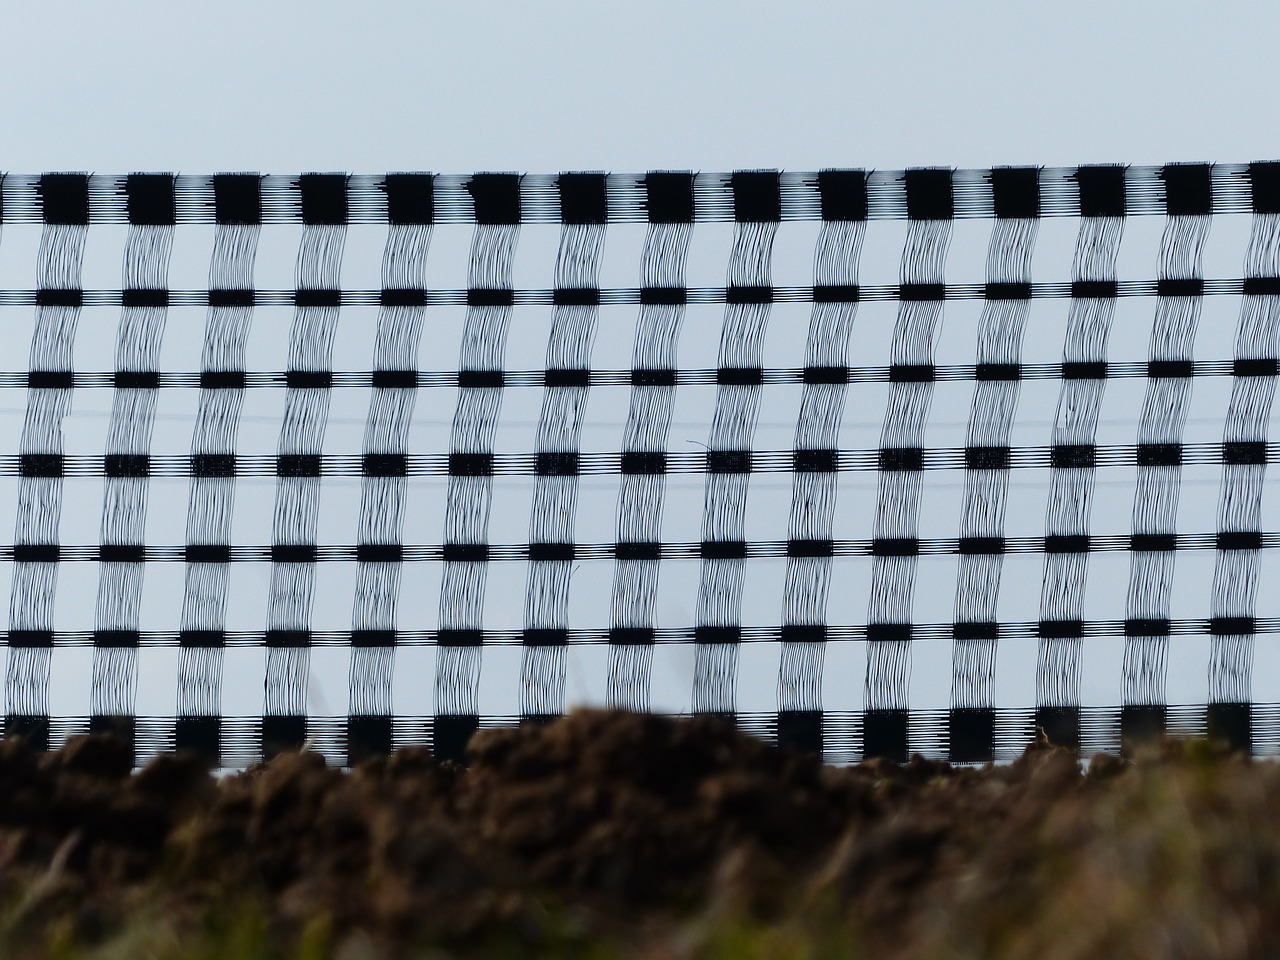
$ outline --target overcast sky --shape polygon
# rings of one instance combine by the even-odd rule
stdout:
[[[597,0],[450,3],[313,0],[231,0],[199,5],[153,0],[27,2],[9,8],[0,67],[0,135],[7,169],[349,169],[522,170],[845,166],[1068,164],[1093,161],[1242,160],[1280,155],[1280,133],[1273,110],[1280,9],[1270,3],[1080,0],[1067,4],[1011,2],[812,2],[654,0],[626,5]]]

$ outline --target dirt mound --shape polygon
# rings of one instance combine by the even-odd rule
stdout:
[[[193,757],[165,756],[130,775],[128,749],[105,735],[76,739],[55,754],[32,754],[18,740],[0,743],[0,943],[37,957],[55,933],[69,943],[110,940],[140,921],[167,931],[180,943],[246,916],[268,943],[293,944],[308,936],[366,957],[426,942],[481,956],[502,948],[564,956],[600,946],[666,957],[707,947],[709,917],[754,929],[785,927],[873,956],[1089,956],[1102,930],[1117,944],[1142,929],[1126,956],[1167,956],[1143,947],[1182,925],[1177,942],[1199,946],[1195,956],[1244,956],[1280,943],[1280,884],[1280,774],[1274,765],[1249,763],[1199,745],[1166,745],[1164,755],[1136,765],[1099,758],[1084,775],[1074,755],[1041,744],[1010,766],[963,770],[919,759],[901,767],[881,762],[839,769],[773,748],[715,719],[674,720],[644,715],[585,710],[553,724],[478,734],[468,769],[434,761],[426,749],[407,749],[344,774],[313,753],[287,754],[237,775],[214,780]],[[1049,920],[1075,932],[1046,934]]]

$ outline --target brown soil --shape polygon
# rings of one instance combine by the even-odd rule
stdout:
[[[129,749],[105,735],[78,739],[45,756],[12,739],[0,745],[0,945],[26,944],[40,957],[53,929],[67,942],[100,943],[143,916],[183,936],[246,911],[260,917],[275,943],[288,945],[319,924],[340,955],[378,956],[428,942],[467,955],[575,954],[610,943],[609,951],[656,957],[701,955],[708,923],[835,930],[849,956],[1152,957],[1275,956],[1280,947],[1280,766],[1227,756],[1203,744],[1171,744],[1137,764],[1099,757],[1084,774],[1075,756],[1041,743],[1012,765],[975,770],[916,759],[902,767],[880,762],[840,769],[776,750],[713,719],[673,719],[585,710],[548,726],[482,733],[472,743],[469,769],[435,762],[425,748],[408,749],[345,774],[305,751],[215,781],[194,758],[164,756],[131,775]]]

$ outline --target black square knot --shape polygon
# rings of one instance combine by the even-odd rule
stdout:
[[[1006,470],[1010,468],[1011,452],[1008,446],[977,446],[965,448],[965,464],[967,470]]]
[[[747,555],[747,543],[742,540],[703,540],[700,545],[700,558],[705,559],[729,560],[744,559]]]
[[[159,386],[159,374],[155,371],[129,371],[121,370],[113,373],[113,385],[118,389],[156,390]]]
[[[713,450],[706,453],[707,472],[719,474],[740,474],[752,472],[752,452],[748,450]]]
[[[920,555],[920,542],[918,538],[898,537],[900,538],[874,538],[871,545],[872,556],[879,557],[907,557]]]
[[[608,218],[607,180],[603,173],[575,173],[561,173],[556,180],[559,193],[562,222],[566,224],[605,224]]]
[[[381,187],[387,198],[388,222],[395,225],[432,224],[434,218],[434,176],[428,173],[391,173],[384,178]]]
[[[449,476],[472,477],[492,476],[494,471],[494,458],[492,453],[450,453],[448,463]]]
[[[693,223],[695,207],[694,194],[694,174],[686,172],[650,172],[644,176],[645,205],[649,221],[653,223]]]
[[[1278,371],[1278,363],[1276,358],[1239,358],[1234,361],[1232,373],[1236,377],[1259,377],[1263,376],[1272,377],[1276,376]]]
[[[89,223],[89,179],[86,173],[48,173],[41,176],[36,190],[41,199],[43,219],[46,224],[85,225]]]
[[[367,453],[362,456],[362,475],[369,477],[404,477],[407,473],[407,456],[402,453]]]
[[[1238,441],[1234,442],[1226,442],[1222,446],[1224,464],[1232,465],[1262,465],[1266,463],[1268,454],[1267,443],[1263,441]]]
[[[144,454],[109,454],[104,457],[104,474],[108,477],[134,478],[141,477],[146,477],[150,475],[150,457]]]
[[[124,185],[129,222],[134,225],[175,225],[175,177],[171,174],[147,174],[135,173],[126,177]]]
[[[159,288],[124,288],[121,293],[121,306],[128,308],[163,308],[169,305],[169,290]]]
[[[427,302],[427,291],[422,288],[384,288],[380,290],[379,301],[381,307],[424,307]]]
[[[257,174],[219,174],[212,178],[216,222],[221,225],[249,225],[260,224],[262,220],[261,205],[261,176]]]
[[[731,285],[727,287],[725,292],[726,302],[731,305],[770,304],[774,299],[774,289],[770,286]]]
[[[194,454],[191,458],[191,474],[196,477],[219,478],[228,478],[235,477],[237,464],[235,455],[229,454]]]
[[[919,471],[923,469],[924,448],[914,447],[895,447],[893,448],[880,448],[879,453],[879,469],[883,471]]]
[[[903,175],[906,196],[908,219],[913,220],[948,220],[954,216],[952,170],[942,168],[915,168],[906,170]]]
[[[860,299],[860,287],[856,284],[820,284],[812,287],[812,295],[815,303],[857,303]]]
[[[504,173],[482,173],[474,176],[467,182],[466,188],[472,197],[476,222],[482,225],[513,225],[521,222],[521,178],[518,174]]]
[[[787,557],[792,558],[817,558],[834,556],[834,542],[830,539],[790,539],[787,544]]]
[[[1090,552],[1090,536],[1077,534],[1075,535],[1047,535],[1044,539],[1044,549],[1046,553],[1065,553],[1076,554]]]
[[[334,173],[306,173],[297,178],[296,187],[300,194],[303,224],[314,225],[338,225],[348,223],[347,175]]]
[[[1212,211],[1212,166],[1206,163],[1188,163],[1184,164],[1168,164],[1161,169],[1160,177],[1164,184],[1166,211],[1168,216],[1187,215],[1209,215]]]
[[[793,452],[793,470],[798,473],[832,473],[839,470],[839,451],[835,449],[802,449]]]
[[[717,371],[716,381],[718,385],[757,386],[763,384],[763,369],[758,367],[720,367]]]
[[[320,456],[316,454],[293,454],[277,456],[276,476],[287,478],[308,478],[321,476],[322,468],[322,461]]]
[[[359,543],[356,548],[356,560],[361,563],[388,563],[393,564],[402,562],[404,553],[403,546],[397,543]]]
[[[1051,448],[1051,466],[1060,469],[1082,468],[1091,470],[1095,465],[1095,446],[1090,444],[1078,444],[1074,445],[1056,445]]]
[[[1182,463],[1183,455],[1182,445],[1177,443],[1158,443],[1154,444],[1139,444],[1137,448],[1137,462],[1139,466],[1177,466]]]
[[[936,367],[932,364],[894,364],[889,367],[889,381],[895,383],[930,383],[936,379]]]
[[[460,388],[469,389],[493,389],[503,387],[505,380],[504,370],[460,370],[457,374],[457,383]]]
[[[536,455],[535,472],[538,476],[574,476],[578,474],[580,469],[579,456],[578,452],[541,452]]]
[[[64,466],[62,454],[21,454],[19,458],[19,475],[23,477],[42,477],[55,478],[63,476]]]
[[[1099,380],[1107,378],[1108,364],[1104,361],[1067,361],[1061,364],[1061,374],[1063,379],[1070,380]]]
[[[600,292],[598,288],[587,288],[556,288],[553,292],[553,304],[557,306],[598,306],[600,302]]]
[[[838,221],[863,221],[867,219],[868,210],[867,179],[865,170],[841,170],[830,169],[820,171],[816,177],[820,198],[822,219],[829,222]]]
[[[621,457],[621,473],[629,475],[659,475],[666,473],[666,454],[662,452],[624,452]]]
[[[1028,282],[987,282],[984,287],[984,297],[988,300],[1028,300],[1032,298],[1033,292],[1032,284]]]
[[[1084,166],[1077,169],[1075,176],[1079,189],[1081,217],[1124,217],[1126,209],[1125,167],[1114,165]]]
[[[781,220],[780,178],[777,171],[737,171],[730,176],[730,185],[733,193],[735,221],[740,222],[777,222]]]
[[[1071,298],[1076,299],[1115,299],[1118,295],[1118,283],[1113,280],[1078,280],[1071,283]]]
[[[1147,376],[1152,379],[1175,379],[1188,378],[1194,375],[1194,362],[1190,360],[1154,360],[1147,363]]]
[[[991,169],[989,176],[992,190],[994,214],[999,219],[1030,219],[1040,217],[1040,205],[1039,168],[998,167]]]

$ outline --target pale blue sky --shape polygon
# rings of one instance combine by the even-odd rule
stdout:
[[[648,0],[628,5],[595,0],[424,2],[301,0],[228,0],[200,4],[153,0],[26,0],[8,6],[0,69],[0,137],[6,169],[86,168],[267,169],[557,169],[865,165],[1122,162],[1157,163],[1177,159],[1243,160],[1280,155],[1280,130],[1273,117],[1280,10],[1271,3],[1081,0],[1063,5],[989,0],[870,2]]]

